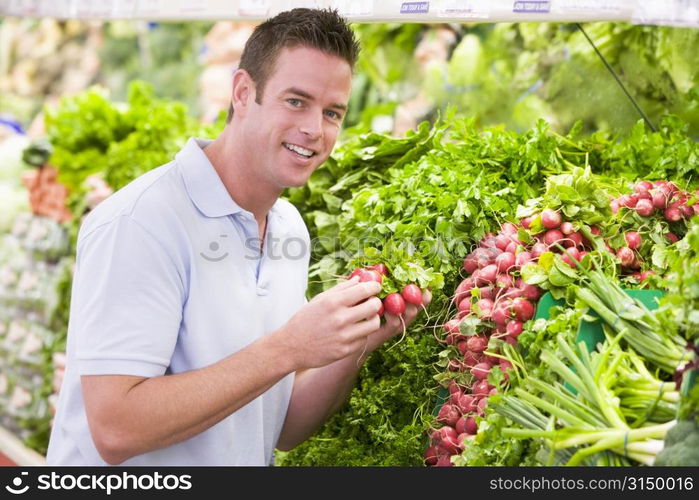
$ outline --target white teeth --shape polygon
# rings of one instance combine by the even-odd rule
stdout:
[[[286,148],[299,154],[306,157],[310,157],[314,154],[313,151],[306,149],[296,145],[287,143],[283,143],[283,144]]]

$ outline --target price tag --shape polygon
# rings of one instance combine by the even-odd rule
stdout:
[[[444,17],[471,19],[483,19],[488,18],[491,10],[490,3],[482,0],[442,0],[437,7],[437,16]]]
[[[269,10],[269,0],[241,0],[239,6],[239,16],[258,17],[267,17]]]
[[[545,14],[550,12],[551,6],[551,0],[516,0],[513,4],[513,13],[530,14]]]
[[[620,13],[628,9],[629,1],[619,0],[553,0],[552,12],[561,13],[609,14],[614,13]]]
[[[332,7],[336,8],[341,15],[345,17],[370,16],[374,14],[374,0],[333,0]]]
[[[667,0],[665,1],[637,1],[632,16],[632,22],[638,24],[669,25],[683,27],[699,27],[699,0]]]

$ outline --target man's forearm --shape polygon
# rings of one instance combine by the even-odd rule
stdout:
[[[166,447],[185,440],[211,427],[260,395],[294,369],[285,365],[283,354],[273,363],[270,354],[274,352],[268,340],[263,339],[219,362],[201,369],[179,374],[156,377],[143,380],[126,389],[117,404],[112,398],[94,396],[101,392],[93,390],[90,400],[86,401],[92,434],[97,446],[105,461],[116,464],[140,454]],[[83,376],[83,384],[104,383],[103,376]]]
[[[366,353],[360,360],[357,355],[347,357],[326,366],[297,372],[294,383],[294,388],[284,424],[277,447],[282,450],[290,450],[311,436],[323,422],[339,409],[346,400],[354,385],[360,367],[366,356]]]

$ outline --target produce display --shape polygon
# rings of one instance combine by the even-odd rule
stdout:
[[[401,315],[409,303],[424,309],[416,321],[368,357],[346,404],[309,439],[290,452],[276,452],[277,466],[697,465],[699,338],[699,147],[696,142],[697,110],[696,30],[595,23],[586,27],[610,62],[623,69],[624,78],[658,129],[654,131],[630,109],[580,32],[567,24],[504,24],[490,25],[363,24],[357,28],[364,45],[345,128],[332,156],[302,186],[283,193],[303,215],[312,239],[308,299],[351,276],[381,283],[382,312]],[[23,164],[13,152],[11,174],[0,171],[24,196],[0,223],[7,233],[0,236],[0,422],[39,452],[45,452],[56,397],[65,368],[65,346],[75,240],[83,217],[101,201],[142,174],[170,160],[189,137],[215,137],[223,127],[223,117],[207,125],[190,113],[196,95],[185,84],[197,70],[196,50],[210,24],[172,25],[113,23],[73,34],[89,37],[105,60],[103,78],[115,91],[95,86],[45,107],[45,142],[22,140]],[[223,77],[251,26],[223,24],[211,29],[200,60],[211,66],[210,82]],[[162,61],[145,74],[157,87],[133,79],[144,56]],[[215,91],[204,106],[204,122],[213,120],[222,100]],[[44,31],[69,34],[72,25],[41,25]],[[179,83],[163,94],[160,90],[174,74]],[[189,62],[178,68],[182,53]]]

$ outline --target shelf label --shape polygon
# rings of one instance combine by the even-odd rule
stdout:
[[[269,0],[241,0],[240,2],[238,11],[240,16],[251,17],[267,17],[269,10]]]
[[[699,27],[699,0],[668,0],[660,2],[637,1],[632,16],[632,22],[638,24],[668,25],[682,27]]]
[[[374,14],[374,0],[333,0],[332,7],[336,8],[340,14],[345,17],[370,16]]]
[[[430,6],[428,1],[421,2],[404,2],[401,4],[400,13],[403,14],[425,14],[429,13],[429,6]]]
[[[451,17],[471,19],[484,19],[489,17],[491,9],[488,3],[481,0],[442,0],[438,5],[436,14],[440,17]]]
[[[551,4],[551,0],[516,0],[513,5],[513,13],[534,14],[546,14],[550,12]]]

